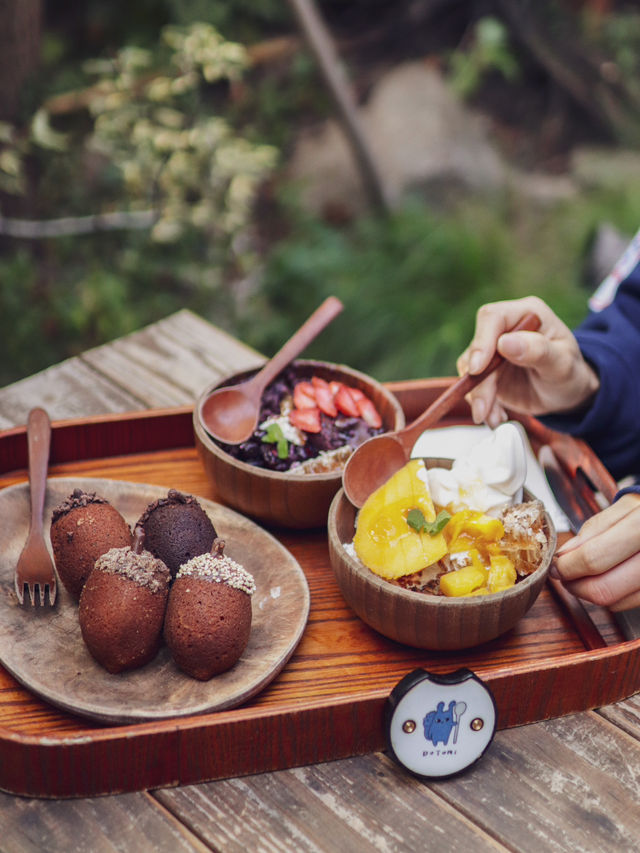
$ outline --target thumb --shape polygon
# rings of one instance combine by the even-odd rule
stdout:
[[[552,365],[554,358],[549,340],[542,334],[535,332],[515,332],[502,334],[498,342],[498,351],[508,361],[521,367],[541,369]]]

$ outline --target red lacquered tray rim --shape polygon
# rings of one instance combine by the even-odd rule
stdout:
[[[370,690],[342,697],[292,702],[276,707],[244,707],[210,714],[127,725],[82,730],[76,733],[23,734],[0,725],[0,789],[14,793],[40,797],[74,797],[169,786],[267,771],[372,752],[384,748],[383,712],[388,689]],[[498,710],[498,728],[506,728],[605,705],[624,699],[640,689],[640,639],[616,643],[601,649],[568,653],[540,661],[492,667],[490,662],[473,670],[492,689]],[[194,447],[191,405],[177,408],[130,412],[56,421],[52,425],[51,464],[62,463]],[[20,426],[0,433],[0,477],[27,468],[26,427]],[[441,391],[451,380],[446,378],[430,380],[409,380],[386,384],[404,406],[409,421],[418,413],[411,409],[420,393]],[[124,754],[137,744],[135,769],[109,757]],[[266,752],[252,748],[257,739],[270,744]],[[288,734],[293,726],[296,730],[295,747]]]

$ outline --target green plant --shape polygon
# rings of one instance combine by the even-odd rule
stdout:
[[[470,43],[452,52],[449,57],[449,82],[462,98],[467,98],[474,94],[488,72],[497,71],[509,80],[513,80],[518,72],[518,64],[509,44],[508,33],[504,24],[498,18],[487,16],[477,21],[473,30]]]
[[[251,235],[253,207],[258,189],[277,161],[277,150],[240,132],[225,116],[230,87],[247,71],[246,49],[226,40],[206,23],[183,28],[167,27],[157,51],[129,47],[119,50],[112,59],[86,63],[96,82],[88,91],[92,122],[85,112],[63,122],[48,111],[45,100],[24,127],[0,124],[0,191],[28,197],[32,218],[25,223],[40,241],[32,253],[23,245],[8,243],[0,267],[0,334],[12,338],[8,348],[12,356],[0,368],[0,380],[10,381],[56,360],[148,323],[187,304],[205,314],[214,302],[219,323],[228,317],[225,278],[247,274],[256,260]],[[95,214],[106,213],[121,229],[110,233],[93,232]],[[129,229],[130,213],[142,212],[144,231]]]
[[[97,76],[89,106],[95,122],[86,142],[87,151],[98,152],[122,178],[116,201],[130,209],[150,208],[158,214],[152,230],[153,240],[173,241],[188,227],[204,230],[209,239],[226,241],[230,248],[234,237],[247,226],[257,188],[276,163],[277,153],[274,147],[252,143],[235,132],[225,118],[210,107],[205,89],[221,82],[236,82],[247,68],[246,50],[239,44],[226,41],[208,24],[198,23],[186,28],[168,27],[163,31],[164,63],[149,50],[133,47],[122,48],[112,59],[87,61],[87,70]],[[3,190],[19,192],[24,189],[24,165],[30,145],[56,152],[68,152],[71,144],[68,135],[53,129],[45,106],[34,112],[28,137],[18,137],[8,125],[0,128],[5,147],[0,153],[0,177],[4,179]]]
[[[437,215],[420,203],[410,202],[387,219],[365,219],[342,231],[301,216],[296,231],[274,248],[268,258],[257,290],[233,325],[241,337],[269,356],[327,295],[335,294],[344,302],[345,310],[308,350],[307,355],[344,362],[384,380],[454,374],[456,360],[472,336],[477,308],[484,302],[538,294],[572,327],[586,315],[588,293],[582,282],[585,247],[594,228],[605,220],[632,234],[640,220],[640,194],[629,187],[627,192],[592,192],[546,210],[529,208],[516,198],[492,205],[469,201],[448,215]]]
[[[487,284],[505,276],[504,265],[508,257],[500,229],[490,227],[485,231],[438,218],[421,206],[413,203],[386,219],[365,219],[343,233],[316,222],[307,222],[300,231],[274,249],[265,268],[259,294],[239,322],[240,332],[258,348],[269,354],[286,336],[292,325],[300,322],[327,294],[334,293],[345,303],[345,310],[308,351],[311,355],[343,361],[383,379],[414,376],[451,371],[455,355],[463,348],[471,332],[475,307],[491,293]]]
[[[604,16],[599,22],[599,26],[589,28],[587,20],[586,30],[591,32],[591,39],[594,44],[604,50],[618,68],[603,68],[604,75],[613,73],[620,75],[630,85],[637,95],[639,90],[639,81],[640,61],[639,57],[640,43],[640,16],[635,12],[624,12],[620,11]]]

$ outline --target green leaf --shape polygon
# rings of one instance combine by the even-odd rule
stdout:
[[[451,516],[447,511],[443,510],[439,512],[434,521],[428,522],[425,518],[421,510],[417,508],[412,508],[407,515],[407,521],[408,525],[418,532],[425,532],[432,536],[439,534],[450,520]]]
[[[276,422],[268,425],[266,433],[262,438],[263,443],[276,443],[277,447],[278,457],[281,459],[286,459],[289,453],[288,442],[284,435],[280,426]]]
[[[409,511],[407,517],[407,521],[408,525],[418,532],[421,531],[426,522],[423,514],[420,509],[414,508]]]

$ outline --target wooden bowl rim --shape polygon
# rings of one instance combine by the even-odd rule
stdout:
[[[422,601],[424,607],[432,607],[477,608],[496,601],[500,598],[505,599],[518,597],[523,594],[533,585],[542,581],[549,571],[557,543],[557,531],[549,514],[545,508],[544,515],[549,535],[549,547],[545,561],[529,575],[505,590],[480,596],[469,596],[453,597],[432,595],[401,587],[389,582],[368,568],[358,558],[354,558],[345,550],[345,542],[338,537],[338,514],[342,505],[350,505],[342,487],[334,497],[330,506],[327,523],[328,535],[336,552],[344,563],[363,580],[387,596],[393,596],[413,602]],[[524,489],[525,500],[537,500],[529,490]],[[451,462],[452,460],[429,458],[430,462]],[[343,570],[341,566],[336,567],[332,560],[334,572]]]
[[[225,451],[213,440],[200,421],[199,414],[201,403],[214,389],[255,374],[260,368],[258,367],[231,374],[207,386],[197,399],[193,411],[193,427],[197,437],[206,450],[210,452],[226,464],[252,475],[275,481],[300,483],[311,482],[317,483],[337,481],[341,481],[342,470],[327,472],[300,474],[293,474],[289,471],[276,471],[249,464],[232,456]],[[331,362],[311,359],[295,359],[293,364],[308,367],[318,366],[331,371],[337,371],[359,380],[366,385],[374,385],[379,389],[395,410],[397,422],[390,428],[399,429],[405,425],[404,413],[400,403],[392,392],[381,383],[370,376],[348,366]]]

